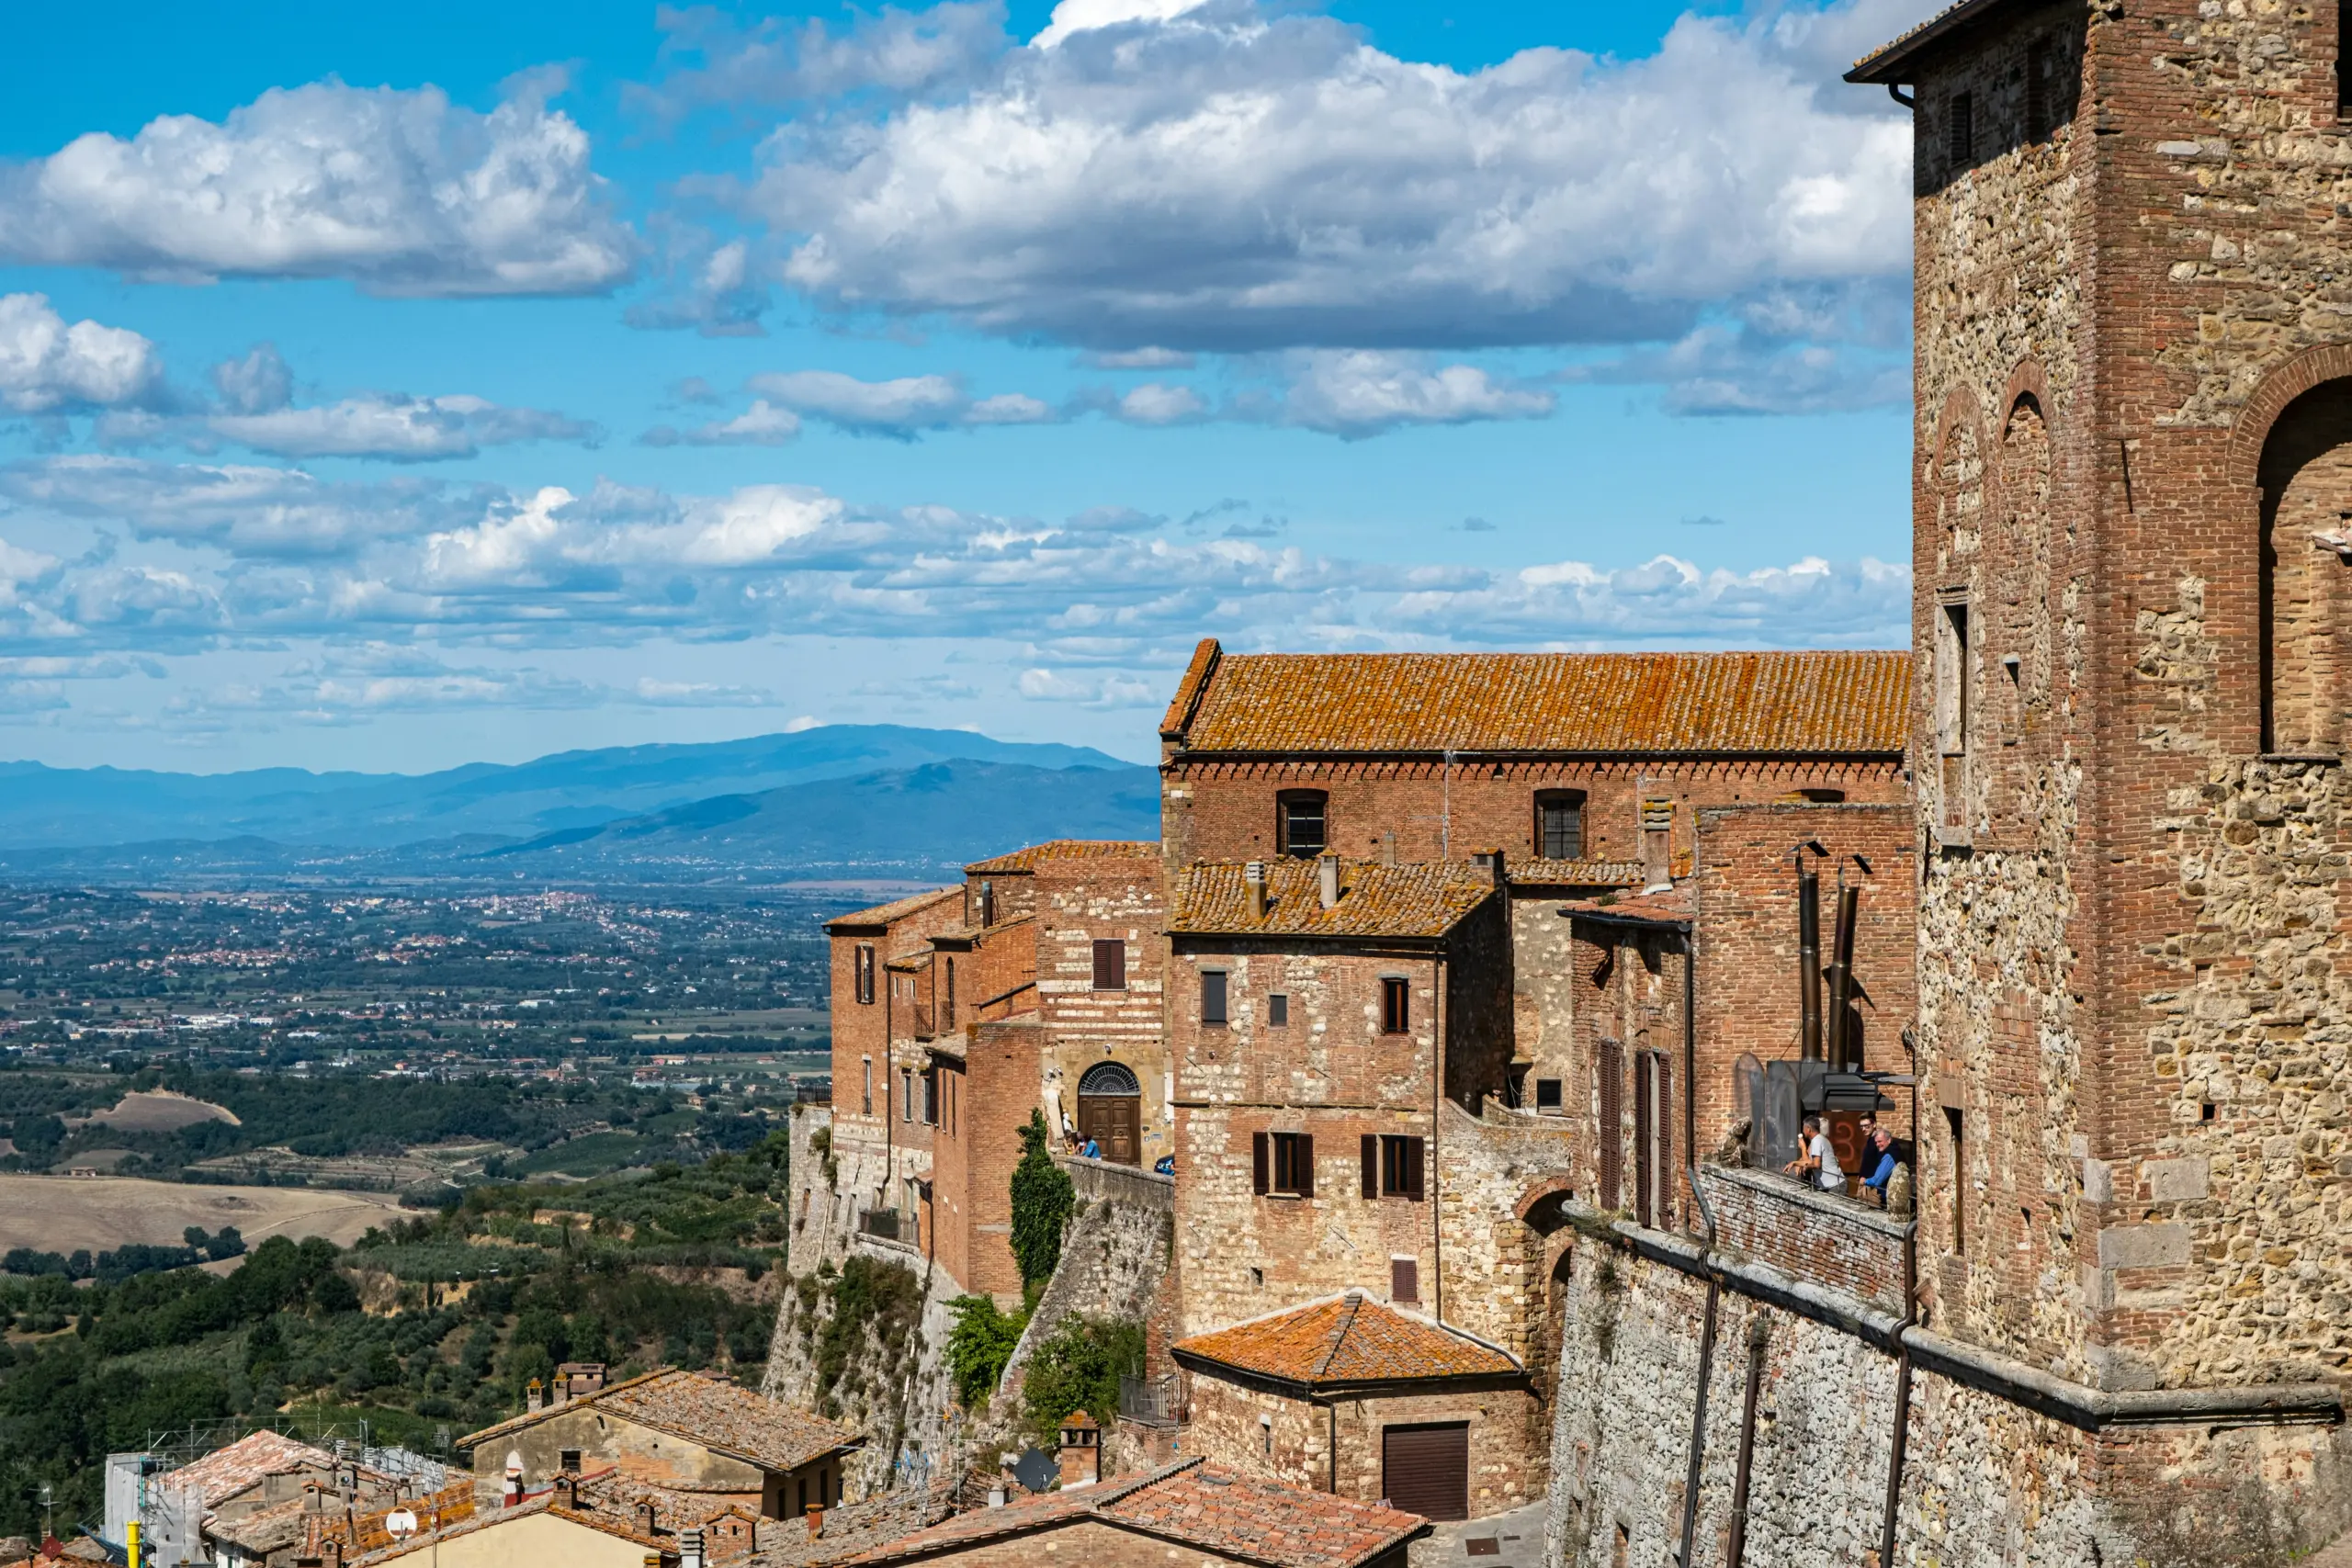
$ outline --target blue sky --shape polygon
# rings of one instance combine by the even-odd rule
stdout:
[[[286,4],[126,6],[19,17],[0,71],[0,755],[209,771],[268,764],[413,770],[582,746],[712,739],[830,721],[934,723],[1151,756],[1153,722],[1194,639],[1298,649],[1890,645],[1907,619],[1908,125],[1882,94],[1838,84],[1844,62],[1921,18],[1928,1],[1554,6],[1144,0],[794,9],[423,2],[389,13]]]

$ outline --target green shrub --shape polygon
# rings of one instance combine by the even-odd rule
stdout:
[[[956,1298],[947,1304],[956,1320],[946,1344],[946,1356],[961,1403],[969,1409],[978,1406],[994,1392],[1028,1319],[1026,1314],[1002,1314],[989,1296],[969,1295]]]
[[[1036,1347],[1025,1367],[1023,1397],[1029,1432],[1042,1444],[1050,1444],[1061,1421],[1075,1410],[1085,1409],[1106,1429],[1116,1421],[1120,1377],[1142,1372],[1146,1338],[1140,1322],[1074,1316]]]
[[[1011,1245],[1025,1285],[1048,1280],[1058,1263],[1064,1232],[1075,1207],[1074,1189],[1067,1174],[1053,1160],[1047,1151],[1047,1130],[1041,1113],[1034,1109],[1028,1122],[1021,1131],[1023,1152],[1011,1177]]]

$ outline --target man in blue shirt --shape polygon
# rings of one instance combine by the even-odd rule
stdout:
[[[1888,1184],[1894,1176],[1897,1164],[1893,1135],[1885,1128],[1873,1124],[1868,1133],[1860,1163],[1864,1171],[1863,1185],[1882,1209],[1886,1205]]]

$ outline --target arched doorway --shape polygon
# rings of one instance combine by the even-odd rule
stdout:
[[[1141,1111],[1140,1086],[1133,1071],[1118,1062],[1102,1062],[1090,1068],[1080,1079],[1078,1095],[1078,1125],[1081,1144],[1091,1136],[1098,1145],[1103,1160],[1133,1166],[1139,1163]]]
[[[2335,753],[2342,749],[2346,699],[2342,620],[2348,599],[2345,577],[2347,534],[2352,536],[2352,380],[2324,381],[2289,402],[2268,431],[2259,460],[2262,535],[2259,613],[2262,658],[2264,750],[2287,753]]]

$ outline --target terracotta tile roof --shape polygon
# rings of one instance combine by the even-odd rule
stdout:
[[[1189,1469],[1118,1496],[1098,1509],[1099,1517],[1219,1554],[1282,1568],[1350,1568],[1382,1555],[1425,1530],[1426,1521],[1419,1516],[1396,1509],[1273,1483],[1204,1466]]]
[[[886,926],[922,910],[947,897],[961,897],[964,891],[961,887],[951,886],[910,895],[890,902],[835,917],[827,922],[827,931],[854,927]]]
[[[1226,655],[1216,661],[1191,717],[1165,735],[1193,752],[1265,754],[1307,752],[1437,754],[1444,751],[1613,754],[1901,754],[1909,725],[1912,660],[1905,651],[1596,654]]]
[[[436,1531],[424,1529],[405,1541],[388,1545],[347,1560],[353,1568],[386,1562],[430,1550],[439,1544],[537,1515],[545,1514],[674,1558],[678,1544],[674,1537],[658,1537],[642,1534],[630,1514],[621,1509],[586,1505],[565,1506],[557,1504],[552,1491],[531,1495],[513,1506],[487,1509]]]
[[[1505,863],[1510,882],[1521,886],[1631,886],[1642,885],[1647,874],[1641,863],[1531,858]]]
[[[1232,1474],[1194,1459],[1134,1479],[1023,1498],[1000,1507],[969,1510],[842,1561],[870,1563],[951,1554],[964,1549],[1089,1520],[1272,1568],[1354,1568],[1422,1533],[1428,1522],[1418,1515]],[[769,1568],[764,1552],[752,1561],[757,1568]]]
[[[1268,909],[1263,920],[1251,918],[1244,867],[1237,863],[1201,863],[1178,872],[1169,930],[1179,933],[1300,935],[1320,937],[1440,937],[1497,893],[1492,871],[1460,863],[1427,863],[1392,865],[1367,862],[1342,863],[1340,899],[1329,910],[1321,907],[1317,863],[1284,857],[1266,863]]]
[[[459,1449],[477,1448],[566,1412],[594,1405],[601,1413],[666,1431],[773,1472],[796,1469],[834,1450],[860,1446],[865,1438],[842,1427],[722,1380],[674,1369],[662,1369],[606,1386],[603,1391],[498,1423],[458,1440]]]
[[[1988,18],[1994,12],[2013,0],[1957,0],[1952,4],[1856,62],[1844,79],[1849,83],[1865,84],[1896,83],[1912,78],[1902,73],[1914,66],[1918,56],[1938,40],[1974,22]]]
[[[1178,1355],[1270,1379],[1313,1387],[1332,1385],[1515,1375],[1524,1370],[1508,1352],[1460,1331],[1351,1292],[1184,1339],[1171,1348]]]
[[[1685,883],[1657,893],[1646,892],[1606,899],[1570,900],[1561,906],[1561,914],[1574,918],[1589,917],[1613,923],[1688,924],[1695,918],[1695,906],[1690,885]]]
[[[198,1491],[207,1510],[272,1475],[300,1469],[332,1472],[337,1462],[332,1455],[289,1436],[261,1429],[157,1479],[157,1484],[175,1489]]]
[[[1002,875],[1032,873],[1043,862],[1066,859],[1103,858],[1156,859],[1162,852],[1159,840],[1058,840],[1036,844],[1002,855],[967,865],[967,875]]]
[[[303,1538],[307,1520],[311,1517],[302,1498],[298,1498],[231,1519],[207,1522],[206,1533],[240,1549],[248,1557],[263,1557],[295,1544]]]
[[[810,1539],[803,1523],[796,1520],[763,1533],[764,1545],[748,1560],[745,1568],[819,1568],[864,1554],[879,1546],[925,1529],[947,1517],[957,1488],[943,1480],[918,1493],[911,1489],[888,1494],[825,1511],[820,1538]]]

